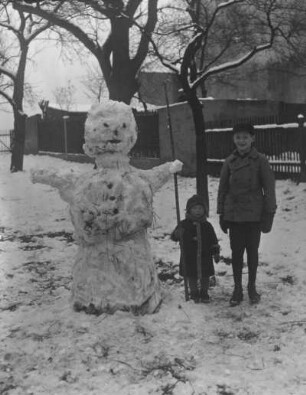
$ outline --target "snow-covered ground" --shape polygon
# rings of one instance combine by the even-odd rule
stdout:
[[[108,395],[216,395],[302,395],[306,393],[306,184],[297,185],[291,181],[277,181],[278,209],[272,233],[262,236],[258,285],[263,300],[256,306],[249,305],[247,297],[239,307],[229,307],[233,279],[230,266],[225,263],[230,256],[228,237],[219,230],[216,212],[216,196],[218,179],[210,178],[209,185],[211,204],[211,220],[220,239],[223,259],[216,267],[217,286],[210,290],[212,301],[208,306],[184,301],[183,285],[177,273],[179,253],[178,245],[169,240],[169,234],[176,224],[173,181],[169,181],[155,196],[154,204],[155,216],[154,226],[150,231],[150,240],[163,287],[164,300],[159,313],[139,317],[123,311],[110,315],[94,316],[73,312],[69,303],[71,272],[76,247],[71,236],[73,230],[66,205],[52,187],[30,183],[29,170],[33,167],[65,167],[83,171],[90,169],[93,165],[73,163],[45,156],[25,156],[23,172],[9,174],[10,155],[0,154],[0,290],[0,393],[12,395],[62,395],[85,394]],[[179,178],[179,188],[182,217],[186,200],[195,192],[195,180],[191,178]]]

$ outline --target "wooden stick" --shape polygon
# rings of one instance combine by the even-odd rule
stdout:
[[[167,115],[168,126],[170,137],[170,142],[172,155],[172,159],[175,160],[175,149],[173,131],[172,125],[171,118],[169,103],[167,87],[167,83],[165,81],[164,83],[164,88],[166,101]],[[174,173],[174,184],[175,198],[176,210],[177,224],[179,224],[180,220],[180,210],[179,203],[178,184],[177,175],[178,174]],[[189,299],[189,295],[186,276],[185,275],[186,271],[185,270],[185,265],[184,252],[182,252],[182,257],[181,261],[184,277],[183,275],[184,282],[185,300],[188,301]]]

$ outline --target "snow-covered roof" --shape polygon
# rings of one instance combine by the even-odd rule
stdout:
[[[51,108],[64,111],[73,112],[88,112],[93,103],[80,104],[78,103],[72,104],[68,107],[70,108],[64,108],[56,103],[49,102],[48,107]]]

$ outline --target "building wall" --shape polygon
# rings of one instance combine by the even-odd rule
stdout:
[[[206,81],[207,96],[215,99],[234,100],[240,99],[247,100],[251,99],[256,100],[281,101],[289,103],[306,103],[306,68],[299,68],[289,65],[275,64],[263,55],[257,57],[252,61],[238,68],[210,78]],[[170,103],[174,103],[179,102],[182,95],[179,91],[181,86],[175,73],[154,72],[142,72],[140,75],[140,91],[142,99],[146,102],[158,106],[166,105],[163,81],[167,81],[168,94]]]
[[[184,163],[182,174],[188,176],[194,176],[196,168],[195,145],[195,130],[191,110],[188,104],[186,102],[182,103],[177,103],[170,106],[170,113],[173,132],[175,151],[175,157]],[[223,119],[223,120],[243,118],[245,116],[260,116],[277,115],[279,110],[279,102],[230,100],[214,100],[202,99],[204,117],[206,122]],[[162,162],[172,159],[170,134],[168,126],[168,115],[166,106],[157,109],[159,118],[160,157]]]
[[[196,161],[195,154],[195,135],[191,110],[186,103],[173,104],[170,110],[175,152],[175,159],[181,160],[184,164],[182,174],[190,176],[195,175]],[[170,136],[170,132],[168,126],[168,120],[167,107],[158,108],[159,122],[160,158],[162,162],[172,160],[172,153]]]
[[[38,114],[27,118],[26,123],[25,141],[24,152],[26,154],[37,154],[38,152],[38,122],[41,118],[42,117]]]
[[[207,89],[208,95],[216,99],[254,99],[259,100],[282,101],[289,103],[306,103],[306,69],[298,68],[288,65],[288,66],[273,64],[274,63],[264,65],[261,63],[253,63],[242,66],[230,72],[224,73],[217,77],[207,80]]]
[[[181,94],[179,90],[181,86],[177,78],[176,74],[168,72],[141,72],[139,75],[139,79],[140,87],[139,92],[141,100],[149,104],[158,106],[162,106],[166,104],[165,91],[164,83],[168,84],[167,85],[168,98],[170,103],[174,103],[178,101]]]
[[[278,101],[256,100],[239,100],[227,99],[229,100],[217,99],[213,100],[207,99],[202,99],[201,101],[203,105],[203,111],[205,122],[211,122],[221,120],[225,120],[238,119],[246,117],[263,117],[271,115],[279,115],[279,105],[280,105]]]

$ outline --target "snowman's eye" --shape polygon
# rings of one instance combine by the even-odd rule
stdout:
[[[123,128],[126,128],[126,123],[123,123],[122,127],[123,125]]]
[[[105,123],[102,124],[106,127],[109,127],[109,124],[105,122]]]

